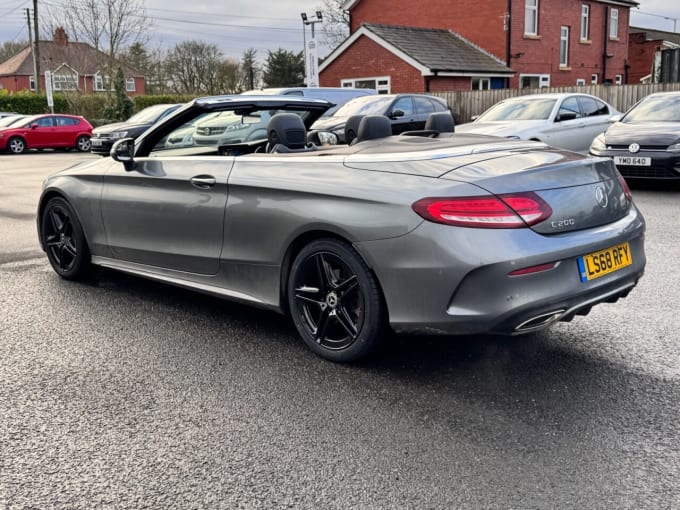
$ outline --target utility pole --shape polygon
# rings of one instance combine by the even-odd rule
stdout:
[[[36,54],[34,50],[32,32],[30,9],[26,7],[26,17],[28,26],[29,46],[33,49],[32,53],[33,63],[33,67],[34,89],[36,89],[39,78],[37,71],[37,61]]]
[[[34,26],[35,44],[33,52],[34,58],[34,68],[36,77],[35,80],[35,85],[36,93],[40,93],[41,88],[40,85],[40,59],[39,42],[40,38],[39,34],[38,13],[38,0],[33,0],[33,16]]]

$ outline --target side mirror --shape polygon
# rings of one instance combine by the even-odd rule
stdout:
[[[405,115],[404,111],[403,111],[399,109],[396,109],[392,111],[392,112],[389,116],[389,118],[395,119],[401,117],[402,117]]]
[[[622,115],[618,114],[610,117],[609,120],[610,123],[614,123],[618,122],[622,119]]]
[[[134,170],[136,166],[134,160],[134,151],[135,147],[133,138],[124,138],[114,143],[110,152],[110,156],[116,161],[123,163],[126,171],[130,171]]]
[[[556,122],[560,122],[564,121],[573,120],[577,118],[577,113],[572,111],[564,111],[559,113],[556,119]]]
[[[478,119],[479,117],[479,115],[474,115],[470,118],[470,122],[471,120],[472,122]]]
[[[38,128],[38,124],[37,123],[33,123],[30,125],[31,129],[32,129],[36,130],[34,129]]]

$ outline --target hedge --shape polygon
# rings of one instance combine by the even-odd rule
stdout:
[[[103,117],[103,112],[114,98],[106,94],[84,94],[68,93],[66,94],[54,94],[54,112],[81,115],[90,121],[95,127],[104,124],[114,122]],[[9,92],[5,90],[0,90],[0,111],[16,112],[24,114],[41,114],[50,112],[45,95],[28,92]],[[156,104],[175,103],[182,103],[190,101],[197,96],[177,95],[141,95],[132,97],[135,112]]]

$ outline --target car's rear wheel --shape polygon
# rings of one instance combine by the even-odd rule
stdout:
[[[293,263],[288,284],[288,302],[291,315],[297,329],[303,340],[316,354],[335,362],[350,362],[365,356],[374,349],[383,330],[383,310],[382,297],[375,277],[361,257],[347,244],[334,239],[320,239],[309,244],[300,251]]]
[[[83,135],[77,138],[76,143],[76,147],[78,151],[83,152],[89,152],[91,147],[90,137]]]
[[[49,200],[42,213],[40,231],[42,243],[45,249],[50,263],[55,271],[63,278],[70,280],[82,279],[89,274],[90,266],[90,254],[82,227],[68,202],[62,198],[56,197]]]
[[[26,148],[26,144],[24,140],[20,137],[13,137],[8,140],[7,147],[11,153],[18,154],[25,152]]]

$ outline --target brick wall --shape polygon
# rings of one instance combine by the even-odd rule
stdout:
[[[629,64],[630,66],[628,75],[629,83],[633,84],[640,83],[640,79],[648,75],[652,72],[653,65],[656,52],[662,48],[662,41],[647,41],[645,34],[639,33],[629,35]]]
[[[336,87],[341,85],[341,79],[378,77],[385,76],[391,76],[391,93],[412,92],[420,92],[425,90],[425,80],[419,71],[368,38],[363,35],[331,64],[320,73],[320,86]]]

